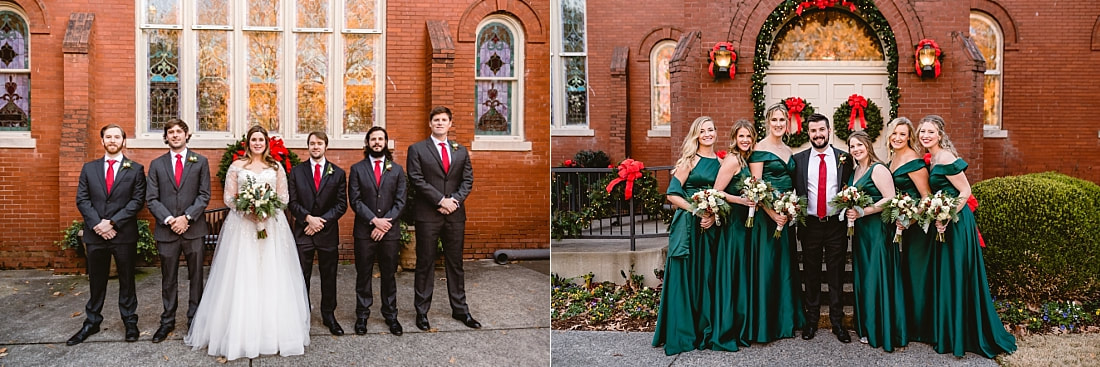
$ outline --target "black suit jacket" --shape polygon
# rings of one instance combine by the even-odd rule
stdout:
[[[153,160],[148,173],[146,199],[148,207],[156,222],[155,239],[159,241],[172,241],[182,238],[192,240],[208,234],[209,230],[206,224],[204,212],[210,201],[210,171],[207,159],[202,155],[188,149],[184,162],[180,186],[176,187],[174,171],[175,159],[173,154],[167,153]],[[190,216],[190,227],[181,235],[176,234],[169,226],[163,223],[169,217]]]
[[[384,235],[383,240],[400,240],[400,233],[398,219],[405,205],[407,183],[404,171],[401,166],[391,161],[387,161],[382,165],[389,164],[391,168],[383,171],[380,187],[375,181],[374,168],[371,159],[365,159],[351,166],[348,187],[349,201],[352,209],[356,214],[353,235],[355,239],[369,239],[374,228],[370,221],[378,217],[391,219],[390,223],[394,226]]]
[[[303,244],[317,243],[339,245],[339,228],[338,221],[345,213],[347,209],[346,182],[345,172],[326,158],[325,166],[321,170],[322,177],[319,192],[314,186],[312,161],[308,160],[294,167],[291,171],[288,183],[290,197],[288,206],[294,218],[295,225],[293,230],[296,243]],[[304,234],[307,224],[305,220],[307,215],[319,217],[326,221],[324,228],[319,232],[311,236]]]
[[[76,197],[76,205],[84,220],[84,230],[83,239],[86,244],[117,243],[136,243],[138,239],[137,213],[142,209],[145,200],[146,180],[143,166],[123,156],[121,163],[117,163],[111,193],[107,194],[105,181],[104,158],[85,163],[80,173]],[[115,222],[116,237],[109,241],[96,234],[93,227],[99,224],[103,218]]]
[[[813,152],[813,147],[794,154],[796,169],[792,177],[797,194],[804,197],[807,197],[808,176],[807,171],[810,166],[810,157]],[[829,149],[832,149],[839,177],[836,177],[838,190],[843,189],[853,172],[853,159],[849,154],[830,145]],[[845,157],[843,165],[841,163],[841,157]],[[818,167],[815,163],[814,167]]]
[[[409,146],[407,157],[407,166],[409,181],[416,190],[416,195],[414,199],[413,212],[416,221],[442,222],[447,221],[466,221],[464,202],[472,189],[473,183],[473,174],[468,152],[464,147],[449,139],[448,143],[454,147],[449,150],[449,156],[451,160],[449,171],[444,173],[440,154],[430,138]],[[449,215],[444,215],[436,211],[439,207],[438,203],[445,197],[455,198],[459,203],[458,209]]]

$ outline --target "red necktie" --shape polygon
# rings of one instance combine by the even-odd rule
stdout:
[[[445,143],[439,143],[442,153],[442,162],[444,173],[448,173],[450,164],[448,150]]]
[[[176,154],[175,175],[175,180],[177,188],[180,186],[182,175],[183,167],[182,158],[181,154]]]
[[[117,160],[107,160],[108,168],[106,174],[106,186],[107,194],[110,194],[114,179],[114,171],[113,166]]]
[[[321,176],[320,169],[320,164],[315,164],[315,168],[313,176],[315,185],[315,190],[319,191],[320,187]]]
[[[827,167],[825,161],[825,154],[818,154],[820,158],[819,169],[819,176],[817,186],[817,212],[819,219],[824,219],[827,214],[826,193],[827,195]]]
[[[373,162],[375,163],[374,167],[374,175],[376,183],[380,188],[382,172],[381,167],[381,161],[377,160]]]

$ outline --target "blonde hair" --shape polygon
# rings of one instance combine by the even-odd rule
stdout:
[[[953,145],[945,131],[945,121],[941,116],[932,114],[934,115],[928,115],[922,118],[918,126],[922,125],[925,123],[932,123],[937,129],[940,140],[938,144],[940,148],[944,149],[951,152],[956,156],[958,156],[958,152]]]
[[[869,158],[868,167],[875,162],[879,163],[883,162],[877,156],[875,152],[873,147],[872,142],[868,134],[863,130],[853,132],[849,135],[848,140],[849,148],[851,145],[851,141],[854,139],[860,141],[864,146]]]
[[[730,134],[731,143],[729,149],[731,153],[736,153],[739,158],[741,166],[743,167],[747,165],[747,161],[755,147],[757,139],[757,134],[751,122],[745,119],[740,119],[735,122]],[[737,135],[739,130],[746,129],[750,134],[752,142],[748,151],[743,151],[738,148],[737,141]]]
[[[908,138],[906,144],[910,149],[919,154],[923,148],[920,144],[917,134],[917,130],[912,121],[905,117],[899,117],[892,120],[889,125],[890,127],[890,135],[894,134],[898,126],[906,125],[908,132]],[[887,143],[889,151],[889,158],[893,158],[895,152],[888,139]]]
[[[694,157],[699,148],[699,144],[698,139],[700,135],[699,131],[703,123],[710,122],[713,124],[713,119],[708,116],[701,116],[694,120],[686,137],[682,144],[680,156],[676,163],[676,167],[680,167],[681,164],[690,163]]]
[[[757,137],[761,139],[767,137],[768,126],[770,117],[771,114],[776,111],[781,111],[786,119],[790,119],[789,111],[784,101],[780,101],[767,109],[764,115],[764,128],[765,133],[763,137]],[[789,132],[789,126],[790,120],[784,125],[785,130],[785,134]]]

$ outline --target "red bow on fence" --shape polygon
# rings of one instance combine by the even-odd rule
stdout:
[[[805,104],[803,99],[796,97],[790,97],[784,101],[785,104],[788,110],[788,117],[789,123],[794,123],[795,128],[788,128],[788,131],[792,134],[802,133],[802,121],[801,114],[805,107]]]
[[[864,113],[864,109],[868,106],[867,100],[863,97],[857,94],[853,94],[848,98],[848,103],[851,107],[850,119],[848,129],[854,131],[857,114],[859,120],[861,129],[866,129],[867,126]]]
[[[618,166],[618,175],[619,177],[611,181],[606,188],[609,194],[615,185],[621,182],[625,181],[626,183],[624,194],[625,199],[630,200],[632,197],[633,182],[642,176],[642,170],[645,166],[642,162],[627,158]]]

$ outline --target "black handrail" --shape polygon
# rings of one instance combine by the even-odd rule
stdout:
[[[630,239],[631,251],[636,250],[636,238],[668,237],[667,228],[660,218],[641,212],[635,204],[639,199],[635,198],[631,200],[612,199],[611,215],[593,220],[587,229],[581,231],[579,238],[600,239]],[[595,187],[597,183],[601,183],[608,176],[617,174],[617,169],[607,168],[569,168],[560,167],[550,169],[553,176],[552,190],[554,191],[552,206],[556,210],[580,211],[590,205],[588,195],[591,190],[606,190],[606,187]],[[655,173],[659,185],[666,186],[669,179],[672,166],[656,166],[643,169]]]

